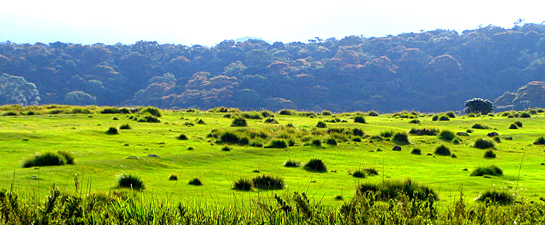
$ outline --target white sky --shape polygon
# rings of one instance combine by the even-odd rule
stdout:
[[[338,0],[334,1],[260,0],[246,1],[242,0],[222,1],[213,0],[171,1],[152,0],[144,1],[121,1],[115,0],[75,1],[51,0],[45,1],[12,0],[0,2],[0,42],[8,40],[17,43],[53,42],[57,41],[88,44],[98,43],[113,44],[118,43],[131,44],[141,40],[189,45],[198,44],[212,46],[226,39],[235,39],[247,36],[262,38],[267,41],[280,41],[284,42],[303,41],[317,37],[324,39],[335,37],[339,39],[351,35],[362,35],[367,37],[434,30],[440,28],[461,31],[475,28],[480,25],[493,25],[511,28],[516,20],[522,18],[528,23],[542,23],[545,19],[545,1],[516,1],[462,0],[436,1],[424,0],[364,0],[354,1]]]

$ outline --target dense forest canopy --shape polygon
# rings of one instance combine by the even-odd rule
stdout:
[[[0,74],[25,79],[10,79],[33,83],[39,96],[33,96],[33,101],[15,102],[1,95],[1,103],[40,104],[150,105],[165,108],[195,108],[206,109],[220,106],[235,107],[246,110],[261,109],[278,110],[284,108],[315,111],[328,110],[336,112],[377,110],[383,112],[414,110],[427,112],[463,109],[465,100],[475,97],[493,100],[501,96],[498,102],[505,109],[520,107],[520,102],[526,105],[545,107],[545,97],[524,98],[513,92],[533,81],[543,81],[545,74],[545,24],[519,24],[510,29],[490,25],[462,32],[441,29],[418,33],[406,33],[395,36],[365,38],[360,36],[348,36],[339,40],[315,38],[306,43],[296,42],[289,43],[275,42],[271,44],[261,40],[252,39],[241,42],[226,40],[212,47],[197,45],[190,46],[143,41],[130,45],[121,44],[109,45],[100,44],[86,45],[56,42],[52,43],[18,44],[7,41],[0,44]],[[544,93],[545,87],[532,82],[535,93]]]

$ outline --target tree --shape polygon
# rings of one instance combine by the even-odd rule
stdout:
[[[465,107],[464,112],[468,114],[471,113],[479,113],[485,115],[493,112],[493,106],[492,102],[486,99],[477,98],[473,98],[466,101],[465,103],[466,109]]]

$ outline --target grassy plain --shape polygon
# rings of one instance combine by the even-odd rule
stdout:
[[[418,114],[419,124],[409,123],[410,119],[388,114],[377,116],[365,116],[366,123],[354,123],[355,113],[325,115],[273,115],[280,124],[266,124],[263,119],[248,119],[248,128],[231,127],[231,121],[241,112],[195,112],[163,110],[160,123],[137,122],[129,118],[132,114],[100,114],[102,108],[91,106],[82,108],[89,109],[92,114],[47,113],[53,110],[71,111],[74,107],[62,106],[45,106],[24,108],[13,106],[0,107],[0,114],[16,111],[17,116],[0,116],[0,188],[12,189],[31,198],[44,198],[54,183],[61,191],[76,192],[74,181],[76,176],[83,193],[115,191],[118,177],[123,174],[132,174],[140,177],[146,185],[146,190],[138,193],[145,198],[168,199],[172,202],[184,202],[219,205],[249,204],[252,199],[303,191],[313,200],[327,206],[340,206],[339,196],[346,200],[355,196],[357,184],[410,179],[435,190],[442,204],[455,202],[462,190],[467,199],[474,199],[486,190],[504,190],[530,200],[538,200],[545,192],[542,187],[545,183],[544,146],[532,144],[536,139],[544,135],[545,114],[539,113],[527,118],[507,118],[499,115],[474,117],[458,116],[448,121],[432,121],[432,115]],[[283,138],[295,140],[295,145],[284,149],[231,145],[232,151],[221,151],[225,144],[216,143],[217,139],[209,136],[213,129],[232,132],[246,128],[270,133],[264,141]],[[440,140],[437,136],[421,136],[409,135],[410,145],[401,145],[402,151],[391,151],[396,144],[388,140],[378,141],[371,138],[384,131],[407,132],[413,128],[434,128],[456,132],[474,131],[467,136],[459,136],[460,144]],[[263,174],[282,177],[287,185],[283,190],[272,191],[255,189],[248,192],[232,190],[233,183],[241,178],[250,179]],[[66,151],[75,156],[75,165],[22,168],[23,161],[37,153],[49,152]],[[488,159],[483,157],[486,150],[471,147],[478,138],[493,139],[486,136],[491,132],[498,132],[501,142],[496,144],[496,158]],[[283,167],[284,162],[289,159],[299,161],[303,164],[314,158],[323,159],[329,171],[325,173],[308,172],[302,168]],[[473,168],[495,164],[503,170],[504,176],[470,177]],[[366,133],[361,142],[352,141],[354,135],[327,133],[332,128],[361,129]],[[375,168],[380,174],[356,179],[350,173],[361,168]],[[458,157],[433,155],[434,149],[443,143]],[[323,144],[319,147],[306,144],[317,138],[324,142],[329,137],[337,138],[338,146]],[[120,129],[117,135],[105,134],[109,127],[117,127],[128,123],[132,129]],[[318,121],[330,121],[336,118],[347,122],[326,122],[327,128],[315,128]],[[474,123],[486,124],[493,129],[471,129]],[[186,184],[196,177],[204,183],[201,187]],[[520,129],[507,129],[515,120],[524,123]],[[286,136],[287,124],[293,124],[294,136]],[[420,148],[423,154],[415,155],[410,153],[413,148]],[[171,174],[178,174],[178,181],[168,180]],[[177,140],[179,134],[185,134],[189,140]],[[40,115],[20,115],[31,110]],[[201,119],[207,124],[197,124]],[[139,159],[127,159],[134,155]]]

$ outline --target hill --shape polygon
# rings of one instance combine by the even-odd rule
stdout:
[[[239,108],[244,110],[267,109],[275,111],[284,108],[315,111],[328,110],[336,112],[377,110],[381,112],[392,112],[406,110],[433,112],[462,109],[465,100],[475,97],[487,99],[496,99],[506,92],[514,92],[531,81],[543,81],[545,56],[545,24],[523,24],[507,29],[490,25],[460,33],[441,29],[418,33],[406,33],[395,36],[375,37],[348,36],[339,40],[315,38],[306,43],[296,42],[288,43],[276,42],[270,44],[262,40],[251,39],[241,42],[226,40],[212,47],[196,45],[190,46],[141,41],[131,45],[118,44],[114,45],[95,44],[87,45],[56,42],[52,43],[18,44],[7,41],[0,44],[0,73],[23,78],[26,82],[33,83],[39,93],[39,104],[112,105],[151,105],[164,108],[190,108],[207,109],[222,106]],[[7,101],[2,98],[0,102],[25,104],[14,100]]]

